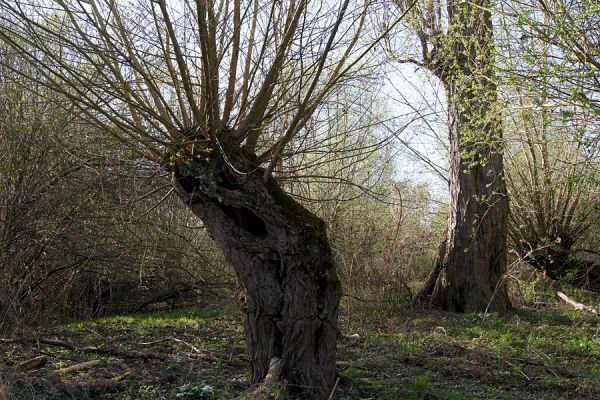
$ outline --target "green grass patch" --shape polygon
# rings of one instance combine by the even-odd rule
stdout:
[[[453,400],[566,399],[570,400],[600,398],[600,347],[598,318],[558,307],[543,309],[517,308],[510,314],[466,315],[431,311],[400,315],[385,319],[380,316],[361,320],[342,314],[340,324],[342,331],[338,346],[338,359],[343,365],[338,370],[340,381],[335,393],[339,399],[444,399]],[[94,346],[131,352],[161,354],[165,359],[128,358],[75,352],[51,346],[25,347],[17,343],[0,343],[0,372],[10,391],[11,399],[172,399],[183,398],[228,399],[251,393],[241,316],[233,303],[197,309],[109,317],[39,330],[35,335],[65,340],[80,346]],[[55,379],[48,379],[48,371],[93,359],[104,359],[103,367]],[[15,371],[17,363],[38,356],[40,350],[49,356],[49,362],[43,369],[25,374]]]

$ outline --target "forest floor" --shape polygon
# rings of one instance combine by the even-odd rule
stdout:
[[[507,315],[464,315],[427,311],[410,311],[394,317],[377,317],[359,318],[343,310],[340,322],[343,335],[339,341],[338,360],[339,381],[334,398],[347,399],[600,399],[600,318],[570,309],[565,305],[551,304],[541,308],[519,306]],[[25,345],[18,341],[6,339],[0,340],[0,399],[128,399],[232,399],[240,396],[249,389],[241,316],[233,304],[224,303],[199,309],[111,317],[35,330],[33,337],[43,338]],[[21,362],[36,358],[46,363],[38,369],[30,369]],[[77,372],[57,371],[74,365],[89,366]]]

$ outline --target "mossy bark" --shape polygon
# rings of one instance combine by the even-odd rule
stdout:
[[[341,291],[326,234],[324,222],[287,195],[272,177],[265,183],[263,179],[264,170],[255,168],[240,148],[227,156],[227,160],[236,160],[235,168],[227,162],[220,150],[214,149],[190,164],[177,167],[174,172],[175,189],[193,212],[202,219],[206,228],[222,249],[228,262],[233,266],[242,289],[240,304],[245,317],[247,346],[253,382],[259,384],[265,377],[272,359],[282,359],[280,378],[288,393],[307,399],[327,398],[335,382],[335,355],[338,332],[337,315]],[[241,170],[251,171],[247,173],[237,173]]]

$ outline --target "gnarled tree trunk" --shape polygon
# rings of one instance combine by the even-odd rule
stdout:
[[[443,82],[446,90],[448,106],[448,122],[451,151],[449,185],[451,199],[446,243],[440,248],[439,259],[430,279],[430,283],[422,294],[433,307],[451,311],[474,312],[489,310],[502,311],[511,305],[501,278],[506,269],[507,257],[507,235],[508,203],[503,175],[502,142],[502,124],[498,105],[494,69],[494,49],[492,25],[488,0],[480,0],[473,3],[452,1],[448,3],[449,21],[448,33],[440,41],[428,64],[432,70]]]
[[[288,196],[271,177],[265,184],[262,169],[256,169],[252,160],[254,156],[232,145],[224,158],[222,150],[215,148],[199,157],[192,163],[175,167],[174,180],[177,191],[195,214],[201,218],[208,230],[224,251],[225,257],[231,264],[243,289],[241,305],[245,318],[246,337],[253,382],[258,383],[266,377],[271,360],[281,359],[281,378],[289,393],[312,399],[327,398],[335,381],[335,351],[338,332],[337,316],[341,290],[328,243],[324,222]],[[226,160],[236,160],[235,167]],[[243,174],[237,171],[252,171]]]

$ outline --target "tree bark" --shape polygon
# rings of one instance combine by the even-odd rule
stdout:
[[[281,359],[282,367],[280,377],[288,393],[305,398],[316,399],[327,398],[335,380],[335,352],[338,333],[337,316],[341,290],[327,238],[324,222],[295,201],[281,189],[271,176],[266,183],[263,178],[264,170],[254,167],[254,155],[233,145],[225,150],[218,146],[196,158],[194,162],[173,168],[174,184],[178,193],[195,214],[202,219],[206,228],[224,251],[225,257],[233,267],[243,290],[239,300],[245,317],[246,338],[253,383],[257,384],[266,377],[272,359]],[[235,165],[230,164],[229,160],[235,160]]]
[[[510,307],[507,292],[502,280],[507,261],[507,236],[508,202],[503,174],[502,133],[502,124],[498,102],[495,73],[493,33],[489,0],[479,0],[474,3],[450,1],[448,5],[449,25],[448,32],[438,45],[428,63],[431,69],[442,81],[446,90],[448,106],[448,120],[450,147],[450,173],[449,177],[450,203],[447,238],[440,256],[441,265],[436,267],[430,280],[435,279],[435,284],[425,288],[425,296],[434,308],[459,312],[502,311]]]

